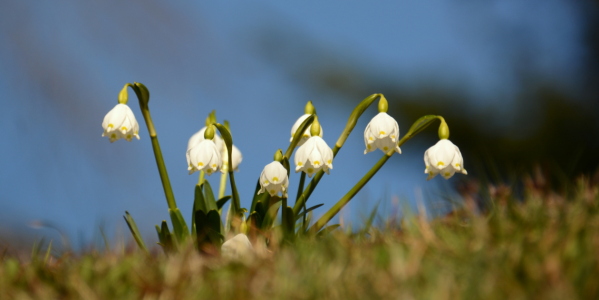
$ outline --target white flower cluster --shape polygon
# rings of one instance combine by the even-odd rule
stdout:
[[[228,151],[224,142],[221,137],[215,134],[212,140],[204,138],[204,134],[207,128],[206,126],[196,133],[189,139],[186,153],[189,175],[197,171],[203,171],[207,174],[210,175],[218,171],[224,172],[228,171],[222,167],[228,164]],[[234,145],[232,145],[232,166],[233,170],[237,170],[242,160],[242,155],[239,149]]]

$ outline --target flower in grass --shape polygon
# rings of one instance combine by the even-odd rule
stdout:
[[[126,139],[127,141],[131,141],[134,135],[137,139],[141,139],[138,134],[139,130],[139,125],[131,109],[125,104],[119,103],[111,110],[106,115],[102,123],[102,126],[104,130],[102,136],[108,136],[111,143],[122,138]]]
[[[283,165],[278,161],[276,160],[265,166],[260,176],[260,182],[261,188],[258,192],[258,194],[264,193],[266,191],[272,196],[276,196],[280,191],[283,197],[287,197],[288,182],[288,178],[287,171]]]
[[[238,167],[241,162],[243,158],[241,153],[239,149],[234,145],[232,145],[232,167],[234,171],[238,171]],[[228,152],[227,148],[224,144],[222,148],[223,150],[222,155],[223,165],[223,169],[229,168],[228,167]]]
[[[393,117],[392,117],[385,112],[379,112],[368,124],[364,132],[364,139],[366,147],[364,154],[376,150],[377,148],[387,153],[391,150],[401,154],[401,150],[397,144],[399,135],[399,128],[398,124]]]
[[[463,166],[463,159],[461,154],[459,148],[447,139],[440,139],[438,142],[427,150],[424,155],[425,169],[425,173],[428,174],[427,180],[434,178],[437,174],[441,174],[445,179],[449,179],[457,172],[464,174],[468,174],[467,173]]]
[[[221,247],[221,253],[224,259],[245,261],[246,262],[254,256],[254,249],[251,243],[246,235],[241,233],[223,243]]]
[[[222,165],[222,161],[221,152],[213,140],[209,139],[204,139],[187,151],[188,169],[190,175],[196,171],[205,171],[206,174],[210,175],[215,172],[220,170]]]

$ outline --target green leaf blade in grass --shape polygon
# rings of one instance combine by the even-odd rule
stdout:
[[[143,251],[148,252],[147,248],[140,233],[136,224],[134,220],[127,210],[125,215],[124,218],[125,220],[134,238],[134,239],[138,245]]]

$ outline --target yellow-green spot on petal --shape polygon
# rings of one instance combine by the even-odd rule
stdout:
[[[371,141],[373,141],[375,139],[372,137],[367,138]]]
[[[315,166],[316,165],[320,165],[320,162],[318,161],[314,161]]]
[[[333,163],[332,162],[332,160],[330,159],[326,162],[329,164]]]
[[[451,176],[450,175],[450,173],[445,173],[445,177]]]
[[[110,137],[112,138],[110,139],[116,139],[117,137],[115,133],[114,133],[113,134],[112,133]]]
[[[199,162],[198,165],[200,167],[204,166],[203,162]]]
[[[121,129],[121,130],[126,131],[127,131],[127,127],[123,126]]]
[[[385,131],[380,131],[379,133],[380,135],[384,135],[385,133]]]
[[[207,169],[206,171],[208,174],[212,173],[212,170],[211,169]]]
[[[115,127],[114,126],[113,124],[110,124],[106,127],[111,128]]]
[[[274,183],[277,183],[279,181],[278,177],[273,177],[272,179]]]
[[[393,139],[395,139],[397,137],[394,135],[389,136]]]
[[[444,166],[445,164],[441,161],[440,160],[437,164],[437,166]]]
[[[314,169],[310,168],[307,169],[308,173],[313,173],[314,171]]]
[[[389,148],[385,146],[384,148],[383,146],[383,150],[387,151],[388,149]]]
[[[455,165],[456,167],[460,167],[462,166],[458,163],[456,163]]]
[[[212,167],[215,168],[217,167],[217,164],[213,164]]]
[[[303,166],[303,163],[302,162],[298,162],[298,166],[301,166],[299,167]]]
[[[274,190],[270,190],[270,194],[273,195],[277,192]]]

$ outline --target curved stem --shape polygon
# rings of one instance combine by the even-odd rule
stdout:
[[[314,232],[318,232],[351,200],[380,169],[395,152],[391,151],[383,156],[360,180],[355,186],[351,189],[311,227],[309,231]],[[442,116],[428,115],[417,120],[403,137],[398,142],[398,146],[402,146],[406,142],[430,125],[436,118],[444,122]]]
[[[333,153],[333,157],[335,157],[356,125],[358,119],[364,112],[378,97],[383,95],[378,93],[377,94],[373,94],[367,97],[359,104],[354,109],[351,114],[346,124],[346,126],[337,141],[334,148],[332,149]],[[293,208],[293,212],[296,217],[307,200],[308,199],[322,177],[324,173],[321,169],[314,177],[308,185],[302,194],[297,200]]]

